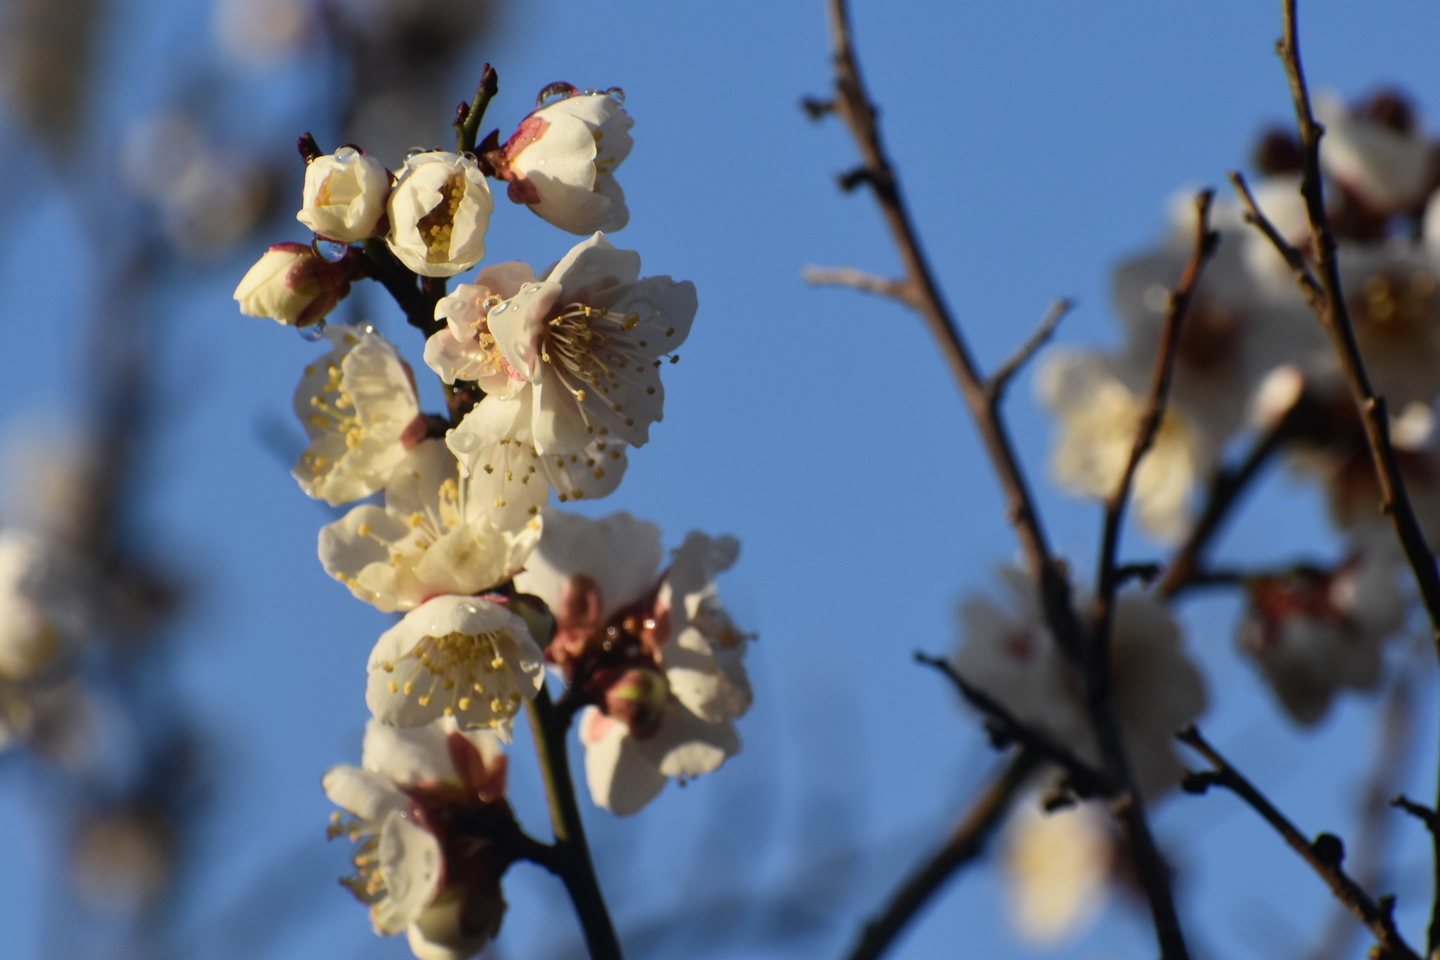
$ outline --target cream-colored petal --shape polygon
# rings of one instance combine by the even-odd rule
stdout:
[[[650,760],[640,753],[625,724],[610,718],[594,707],[586,707],[579,717],[580,739],[586,750],[585,761],[586,776],[593,803],[620,816],[628,816],[638,812],[663,789],[667,779]]]

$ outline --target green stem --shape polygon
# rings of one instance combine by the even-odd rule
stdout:
[[[461,117],[457,117],[454,127],[456,131],[456,153],[474,152],[480,126],[489,103],[498,92],[498,75],[490,64],[485,64],[474,99]]]
[[[569,767],[566,740],[569,723],[557,710],[547,689],[543,688],[527,707],[549,805],[554,836],[555,870],[565,884],[583,931],[591,960],[623,960],[621,948],[601,892],[586,839]]]

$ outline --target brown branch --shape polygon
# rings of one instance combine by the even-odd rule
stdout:
[[[813,285],[846,286],[899,300],[908,306],[915,307],[916,303],[906,283],[866,272],[850,267],[824,268],[816,266],[806,266],[801,271],[802,279]]]
[[[1176,288],[1171,293],[1144,408],[1129,458],[1116,488],[1107,501],[1097,576],[1098,586],[1087,647],[1085,684],[1088,711],[1101,747],[1107,778],[1122,785],[1126,797],[1116,810],[1130,844],[1139,879],[1146,892],[1163,956],[1168,960],[1179,960],[1188,954],[1173,899],[1168,868],[1156,846],[1144,813],[1144,801],[1134,785],[1114,696],[1111,650],[1116,596],[1122,579],[1118,556],[1125,511],[1139,464],[1152,445],[1165,415],[1184,320],[1205,264],[1217,246],[1218,236],[1209,229],[1209,211],[1214,192],[1205,189],[1196,197],[1196,229],[1192,252]]]
[[[1390,805],[1403,811],[1421,821],[1431,835],[1434,867],[1434,881],[1438,891],[1440,889],[1440,816],[1435,809],[1429,808],[1414,802],[1401,794],[1391,801]],[[1433,903],[1430,922],[1427,933],[1427,951],[1430,956],[1434,956],[1440,944],[1440,892]]]
[[[1020,789],[1040,763],[1040,754],[1028,748],[1021,748],[1001,774],[977,799],[942,847],[924,861],[906,880],[880,912],[864,926],[858,941],[847,960],[876,960],[885,953],[900,932],[931,897],[949,881],[960,868],[976,859],[984,850],[987,842],[1006,814]]]
[[[1015,742],[1060,766],[1077,792],[1085,796],[1111,796],[1114,792],[1113,787],[1104,774],[1082,760],[1067,748],[1022,721],[1003,704],[965,679],[948,660],[927,655],[918,651],[913,655],[916,661],[937,670],[948,678],[965,699],[994,722],[996,733],[1004,740]]]
[[[900,255],[909,305],[924,319],[961,388],[1007,498],[1009,520],[1015,528],[1040,591],[1048,623],[1059,646],[1073,662],[1079,662],[1082,632],[1072,604],[1070,587],[1064,567],[1053,557],[1027,482],[998,409],[943,298],[923,250],[902,193],[898,177],[883,147],[876,111],[865,88],[852,43],[846,0],[829,0],[835,79],[834,111],[845,121],[861,153],[863,167],[845,179],[848,186],[870,185]]]
[[[1313,841],[1304,836],[1259,790],[1208,743],[1193,725],[1176,736],[1212,763],[1213,770],[1187,777],[1187,790],[1201,793],[1207,785],[1218,785],[1230,790],[1260,814],[1327,884],[1335,896],[1375,935],[1380,956],[1403,960],[1419,960],[1418,956],[1397,930],[1393,916],[1394,897],[1384,897],[1377,903],[1342,869],[1343,847],[1331,834],[1322,834]]]
[[[1171,598],[1193,586],[1216,582],[1204,568],[1204,554],[1244,491],[1289,437],[1295,428],[1300,407],[1298,403],[1279,420],[1260,436],[1240,464],[1233,468],[1219,470],[1212,479],[1203,511],[1185,542],[1170,563],[1157,589],[1162,597]]]
[[[1060,322],[1073,307],[1073,301],[1061,298],[1053,303],[1037,329],[1019,349],[991,375],[986,385],[987,396],[992,407],[998,404],[1012,379],[1052,337]]]
[[[1394,819],[1389,798],[1407,776],[1414,759],[1418,717],[1415,702],[1415,674],[1402,668],[1390,683],[1380,715],[1375,764],[1367,781],[1361,805],[1361,817],[1354,853],[1350,858],[1350,871],[1357,883],[1366,888],[1377,888],[1383,881],[1393,834]],[[1329,920],[1315,947],[1304,960],[1343,960],[1354,955],[1353,940],[1359,930],[1354,918],[1344,906],[1336,902]]]
[[[1376,395],[1366,373],[1340,281],[1336,243],[1325,206],[1320,163],[1320,141],[1324,131],[1313,116],[1299,48],[1296,0],[1283,0],[1283,37],[1276,46],[1289,78],[1302,148],[1303,174],[1301,190],[1311,228],[1318,282],[1323,298],[1317,302],[1303,279],[1301,285],[1325,330],[1330,334],[1352,397],[1361,416],[1381,492],[1384,512],[1388,514],[1416,577],[1432,626],[1432,637],[1440,651],[1440,570],[1415,517],[1390,439],[1388,410],[1384,398]],[[1252,203],[1251,214],[1263,222],[1264,218]],[[1273,243],[1280,237],[1272,231],[1266,231]],[[1293,267],[1296,262],[1279,247]]]

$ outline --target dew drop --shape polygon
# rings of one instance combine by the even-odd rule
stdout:
[[[602,92],[606,95],[610,97],[618,103],[623,105],[625,98],[625,93],[623,89],[619,87],[612,87]]]
[[[593,96],[599,93],[595,88],[586,88],[581,92],[586,96]]]
[[[313,248],[318,255],[325,260],[333,263],[341,261],[349,251],[349,245],[317,237],[313,244]]]
[[[322,319],[310,325],[298,328],[299,335],[304,340],[308,342],[318,342],[324,338],[326,327],[326,322]]]
[[[428,152],[427,148],[416,146],[417,147],[412,147],[405,152],[405,159],[408,160],[418,155]]]

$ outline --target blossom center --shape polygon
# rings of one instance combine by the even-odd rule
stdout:
[[[1429,271],[1418,270],[1408,276],[1380,273],[1368,278],[1354,304],[1355,312],[1373,330],[1395,336],[1404,336],[1421,324],[1433,323],[1440,314],[1440,300],[1437,296],[1437,281]]]
[[[639,374],[649,360],[622,334],[633,330],[641,321],[638,313],[623,315],[573,302],[552,319],[541,346],[541,359],[555,368],[565,386],[579,402],[584,402],[589,395],[587,389],[598,391],[603,397],[621,384],[620,372],[629,369]],[[618,413],[621,406],[611,404]]]
[[[439,637],[425,636],[398,662],[381,662],[381,669],[397,675],[388,685],[391,693],[418,694],[417,703],[427,707],[438,698],[444,705],[444,715],[449,716],[470,711],[472,706],[485,705],[484,697],[488,697],[489,724],[496,726],[516,713],[522,698],[507,668],[507,661],[500,649],[501,642],[512,639],[505,629],[472,634],[453,632]]]
[[[427,250],[426,261],[432,263],[444,263],[449,261],[451,241],[455,218],[466,192],[465,178],[461,173],[451,174],[439,190],[441,199],[432,210],[418,221],[418,230]]]

